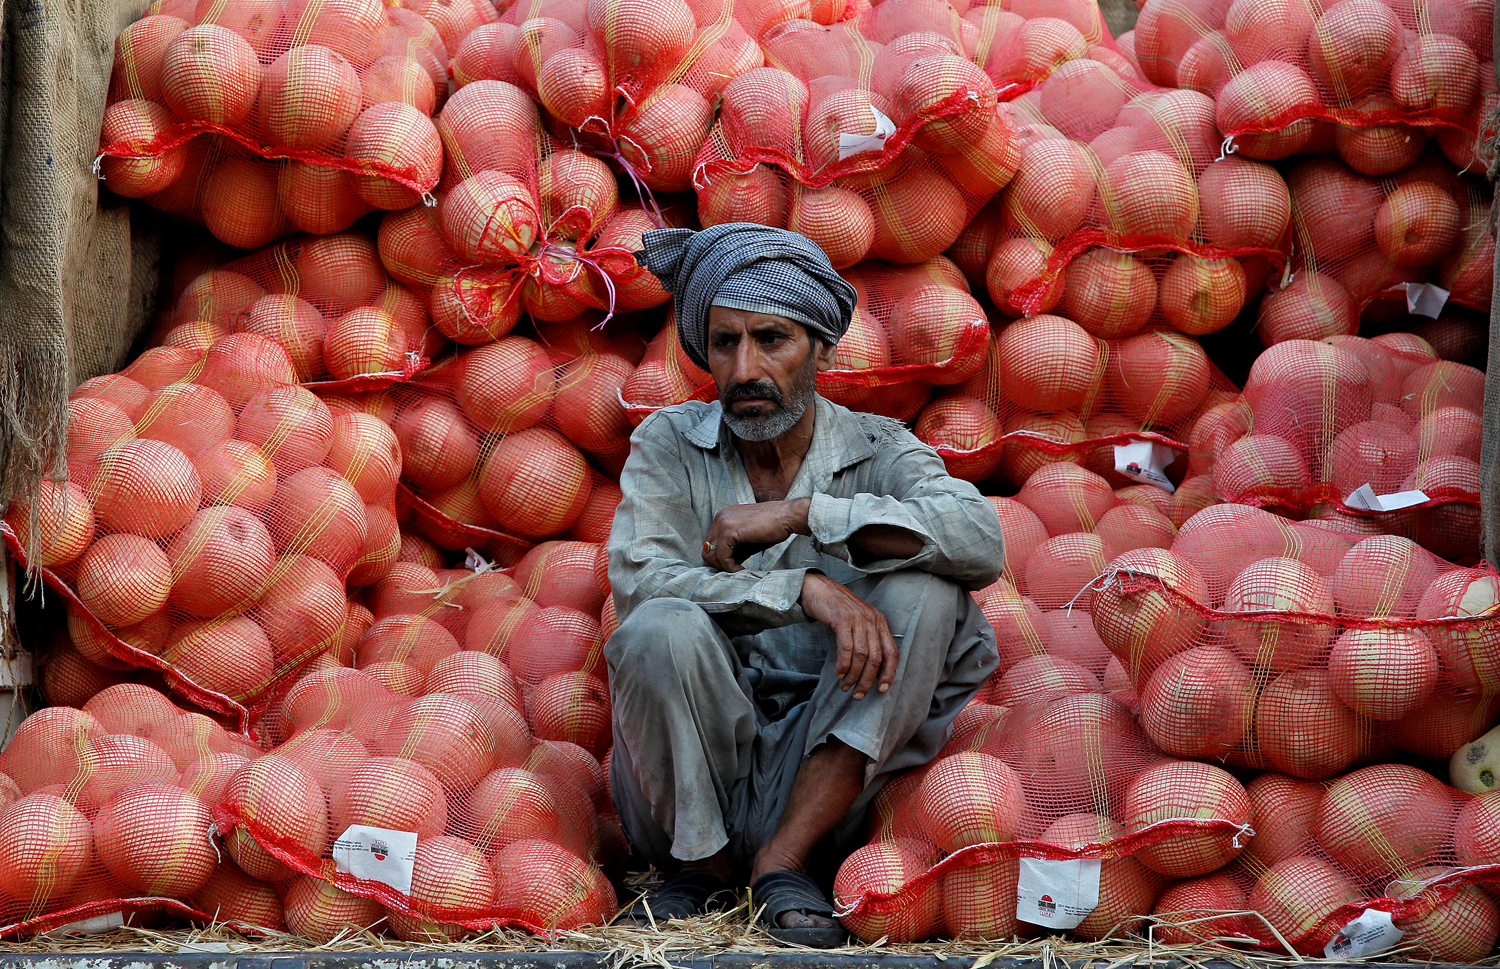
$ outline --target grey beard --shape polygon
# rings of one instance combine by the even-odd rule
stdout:
[[[733,413],[729,406],[730,401],[722,401],[721,417],[723,422],[736,437],[746,441],[761,442],[773,440],[787,433],[803,416],[816,391],[816,371],[814,367],[809,374],[802,374],[794,384],[788,397],[783,401],[777,400],[771,412],[753,416],[743,416]]]

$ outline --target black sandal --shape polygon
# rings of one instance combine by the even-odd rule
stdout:
[[[657,889],[639,898],[617,919],[616,924],[634,923],[642,927],[660,926],[673,919],[686,919],[706,913],[714,896],[731,891],[729,886],[716,877],[701,873],[683,872],[666,879]]]
[[[785,944],[821,949],[837,948],[848,942],[848,933],[836,917],[832,906],[813,880],[804,873],[780,869],[763,875],[751,886],[751,902],[758,909],[757,917],[772,938]],[[780,917],[789,912],[833,918],[833,926],[784,928],[779,925]]]

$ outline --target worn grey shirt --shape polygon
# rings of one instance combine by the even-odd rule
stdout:
[[[615,516],[609,543],[609,577],[621,621],[640,603],[659,596],[691,600],[717,619],[729,635],[737,638],[747,666],[769,678],[816,676],[831,648],[831,634],[821,623],[810,623],[799,604],[805,572],[817,570],[844,583],[864,575],[913,568],[952,578],[972,591],[992,583],[1003,569],[1003,538],[994,507],[968,482],[950,477],[938,455],[895,420],[849,410],[818,396],[813,440],[786,498],[810,497],[809,536],[796,535],[745,560],[742,572],[726,573],[703,565],[701,548],[715,515],[726,506],[756,502],[730,431],[722,425],[720,403],[689,402],[657,410],[636,429],[620,482],[624,496]],[[922,537],[923,549],[912,558],[853,562],[847,540],[868,525],[894,525]]]

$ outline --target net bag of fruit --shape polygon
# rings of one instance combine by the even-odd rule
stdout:
[[[950,743],[933,763],[892,779],[876,797],[870,813],[870,842],[850,855],[839,870],[834,889],[843,923],[863,941],[915,942],[932,936],[1000,940],[1034,930],[1067,930],[1086,940],[1138,932],[1160,893],[1173,879],[1210,873],[1231,862],[1252,840],[1250,801],[1241,783],[1221,767],[1166,758],[1149,743],[1124,705],[1100,692],[1035,684],[1008,709],[975,702],[959,714]]]
[[[533,337],[512,334],[451,356],[408,383],[392,388],[393,426],[404,451],[400,491],[416,527],[440,548],[459,551],[472,546],[509,565],[539,541],[578,529],[596,532],[611,518],[620,493],[613,483],[628,453],[631,425],[620,396],[641,357],[641,343],[626,333],[590,329],[596,316],[543,325]]]
[[[1342,527],[1408,536],[1442,558],[1463,561],[1478,557],[1479,450],[1485,374],[1464,364],[1433,358],[1430,346],[1411,334],[1395,333],[1374,337],[1332,336],[1322,341],[1288,340],[1265,350],[1253,364],[1242,398],[1204,412],[1190,430],[1190,465],[1195,474],[1212,475],[1215,494],[1227,501],[1281,510],[1292,514],[1339,515]]]
[[[1266,347],[1287,339],[1318,339],[1380,324],[1382,329],[1406,329],[1409,314],[1419,319],[1439,317],[1448,304],[1486,313],[1491,303],[1494,244],[1487,231],[1492,194],[1488,184],[1476,176],[1456,174],[1442,156],[1430,150],[1404,155],[1390,168],[1371,174],[1329,156],[1297,162],[1287,173],[1292,209],[1291,238],[1294,255],[1287,274],[1273,283],[1258,312],[1258,333]]]
[[[292,360],[280,345],[255,333],[232,333],[201,352],[173,346],[149,350],[122,373],[88,380],[71,395],[66,483],[45,482],[29,502],[14,503],[3,529],[10,550],[69,601],[72,644],[99,666],[157,668],[174,691],[243,725],[289,676],[343,635],[349,611],[344,581],[399,540],[393,509],[401,458],[396,436],[384,422],[365,414],[335,413],[311,391],[297,385]]]
[[[297,235],[228,263],[202,271],[186,282],[158,323],[150,344],[201,352],[231,333],[254,333],[281,345],[291,360],[298,383],[317,392],[374,390],[411,377],[447,347],[448,339],[431,324],[425,295],[389,277],[381,263],[374,240],[355,230],[323,236]]]
[[[104,113],[98,169],[106,185],[120,195],[144,198],[152,207],[203,222],[218,239],[240,248],[258,248],[295,229],[317,233],[338,232],[372,209],[406,209],[429,197],[439,177],[444,151],[431,117],[446,95],[448,52],[433,26],[407,10],[388,10],[377,0],[180,0],[166,0],[117,38],[109,105]]]
[[[1483,887],[1496,876],[1496,804],[1491,795],[1475,796],[1453,789],[1417,767],[1396,763],[1372,765],[1319,783],[1269,771],[1256,776],[1247,784],[1257,836],[1235,863],[1217,875],[1180,882],[1157,901],[1157,940],[1200,945],[1214,937],[1290,955],[1298,953],[1333,959],[1374,957],[1384,952],[1448,963],[1468,962],[1491,953],[1500,932],[1500,912]]]
[[[523,310],[539,321],[571,320],[588,308],[616,311],[638,310],[661,304],[669,295],[633,257],[643,231],[676,220],[672,213],[621,205],[614,173],[598,157],[555,139],[544,130],[537,105],[522,88],[503,80],[478,80],[464,86],[446,104],[436,120],[446,153],[437,206],[387,214],[379,230],[379,249],[388,273],[426,297],[435,327],[454,342],[476,346],[500,338],[513,329]]]
[[[1442,761],[1482,733],[1500,705],[1500,654],[1495,611],[1500,584],[1492,570],[1455,567],[1400,536],[1347,534],[1318,521],[1292,522],[1248,505],[1222,504],[1205,509],[1183,524],[1168,548],[1140,548],[1111,560],[1085,596],[1097,637],[1121,665],[1139,702],[1141,728],[1168,755],[1215,760],[1319,781],[1399,751]]]
[[[619,860],[623,840],[610,805],[602,763],[609,744],[609,703],[597,622],[589,634],[566,638],[557,617],[600,601],[596,546],[569,543],[529,560],[511,574],[480,571],[414,593],[387,582],[370,599],[378,618],[346,660],[359,668],[330,663],[303,676],[272,713],[263,728],[279,744],[232,779],[216,812],[231,858],[259,879],[295,878],[285,900],[288,929],[305,938],[326,942],[344,923],[367,927],[384,918],[387,930],[408,941],[457,940],[472,931],[511,925],[547,932],[602,921],[614,912],[615,894],[598,866]]]
[[[714,115],[713,101],[730,78],[762,64],[762,54],[748,28],[755,20],[797,15],[779,11],[775,3],[732,3],[727,0],[593,0],[573,3],[560,0],[524,0],[508,7],[499,24],[476,31],[454,55],[454,77],[460,85],[484,80],[503,81],[521,87],[543,107],[547,128],[562,142],[607,160],[628,176],[649,203],[652,193],[686,191],[691,185],[692,163],[705,139]]]
[[[1099,339],[1073,320],[1051,313],[1012,320],[997,319],[982,366],[964,380],[941,387],[916,417],[916,435],[934,447],[958,476],[973,480],[1002,479],[1020,487],[1042,465],[1059,461],[1089,466],[1116,487],[1145,482],[1170,491],[1183,481],[1188,433],[1198,415],[1234,397],[1232,386],[1209,360],[1196,338],[1166,329],[1154,329],[1117,339]]]
[[[890,0],[850,21],[826,27],[808,20],[789,20],[770,29],[762,39],[767,64],[733,78],[722,90],[720,114],[692,172],[702,224],[749,220],[801,232],[820,245],[839,268],[870,258],[906,263],[926,261],[951,246],[978,209],[1008,182],[1017,165],[1011,125],[996,106],[995,84],[969,55],[981,32],[947,4],[933,0]]]
[[[1493,71],[1480,69],[1492,58],[1492,4],[1445,0],[1421,0],[1388,5],[1377,0],[1279,0],[1270,4],[1249,0],[1151,0],[1143,6],[1134,33],[1134,52],[1149,81],[1197,91],[1215,99],[1215,119],[1230,148],[1248,157],[1269,160],[1297,153],[1336,152],[1352,164],[1367,151],[1418,150],[1430,137],[1453,163],[1463,169],[1474,163],[1475,140],[1495,102]]]
[[[271,885],[253,881],[222,861],[212,832],[213,810],[230,775],[260,756],[261,749],[200,713],[182,711],[160,692],[136,683],[103,689],[80,708],[60,706],[41,709],[20,724],[0,760],[0,861],[7,876],[6,889],[0,896],[0,934],[11,937],[53,930],[91,932],[125,925],[148,926],[167,916],[186,917],[204,925],[216,920],[249,934],[282,928],[280,899]]]
[[[990,251],[982,271],[996,307],[1011,315],[1055,313],[1074,320],[1098,338],[1117,339],[1133,335],[1149,324],[1199,337],[1227,326],[1285,264],[1290,207],[1287,185],[1272,166],[1223,152],[1210,98],[1196,91],[1158,88],[1108,63],[1086,58],[1066,62],[1032,90],[1002,106],[1017,130],[1017,173],[992,207],[984,210],[962,240],[970,273],[978,274],[985,244]]]

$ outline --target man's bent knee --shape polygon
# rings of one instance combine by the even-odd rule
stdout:
[[[949,578],[918,569],[903,569],[879,576],[874,588],[867,597],[868,602],[885,613],[893,628],[903,623],[913,609],[938,610],[951,616],[967,594],[961,585]]]
[[[678,598],[654,598],[641,603],[626,618],[605,644],[604,654],[613,670],[623,663],[647,673],[675,662],[685,647],[696,652],[703,642],[712,642],[719,633],[716,625],[704,610],[689,600]]]

